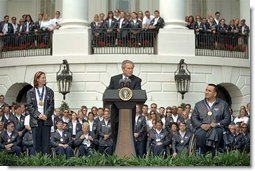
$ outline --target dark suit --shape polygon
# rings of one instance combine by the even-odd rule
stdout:
[[[71,120],[68,122],[68,127],[67,125],[68,129],[68,130],[72,137],[75,137],[76,134],[73,134],[73,124]],[[75,132],[77,133],[82,130],[82,126],[77,120],[76,125],[76,131]]]
[[[158,134],[156,130],[153,130],[149,132],[149,134],[147,142],[147,153],[151,151],[155,156],[162,155],[167,149],[168,144],[169,146],[170,140],[168,134],[168,132],[166,130],[162,129],[159,134]]]
[[[79,149],[79,156],[86,156],[91,155],[94,150],[95,150],[96,146],[98,146],[98,141],[95,134],[93,132],[89,131],[88,136],[91,136],[93,139],[93,141],[89,140],[85,138],[83,140],[79,138],[83,135],[83,132],[81,131],[77,133],[76,136],[74,143],[75,147],[78,147]],[[87,144],[89,144],[90,143],[89,147]]]
[[[21,150],[20,146],[19,148],[20,142],[21,142],[17,132],[15,131],[12,132],[10,137],[7,133],[7,131],[3,131],[0,135],[0,151],[6,150],[4,146],[12,143],[14,145],[12,146],[10,151],[6,151],[9,153],[12,153],[18,155],[19,157]]]
[[[103,121],[100,121],[98,125],[98,132],[99,148],[99,152],[102,153],[109,154],[107,155],[112,155],[113,153],[113,145],[114,145],[113,141],[111,121],[109,120],[106,126],[104,119]],[[104,135],[109,135],[109,138],[105,140],[104,137]]]
[[[113,104],[111,104],[111,119],[112,129],[114,144],[116,143],[117,139],[118,129],[119,115],[119,111],[115,105]],[[119,80],[122,79],[123,75],[124,74],[121,74],[111,77],[110,84],[108,87],[108,89],[119,89]],[[131,80],[130,89],[134,89],[139,90],[141,89],[141,82],[142,80],[138,77],[134,75],[133,75],[128,78]],[[134,107],[132,114],[133,112],[133,122],[134,120],[135,112],[135,108]],[[106,104],[103,105],[106,106]]]
[[[43,121],[38,119],[39,115],[41,114],[38,110],[36,95],[36,91],[35,88],[30,89],[27,93],[27,103],[28,111],[30,115],[30,125],[32,129],[34,145],[36,152],[49,153],[50,143],[50,134],[51,126],[53,125],[52,120],[52,116],[54,113],[54,93],[50,88],[45,86],[46,88],[45,96],[44,101],[44,113],[47,117],[47,120]]]
[[[103,23],[99,22],[97,24],[94,20],[93,22],[90,23],[92,24],[90,24],[93,37],[92,36],[93,40],[92,38],[93,44],[95,44],[95,46],[98,42],[102,40],[103,31],[102,26],[103,28]]]
[[[129,21],[125,19],[124,19],[121,24],[120,26],[120,20],[118,20],[117,27],[119,30],[117,33],[117,38],[123,42],[121,43],[126,43],[127,41],[127,39],[126,39],[128,35],[129,29],[128,31],[129,25]],[[121,29],[120,27],[121,25]]]
[[[35,150],[33,146],[33,140],[32,131],[27,131],[24,136],[22,141],[22,145],[25,152],[26,149],[28,149],[29,155],[35,155]]]
[[[171,129],[172,124],[174,121],[173,117],[171,116],[167,117],[166,116],[165,125],[165,129],[168,131],[172,130]],[[177,119],[175,123],[179,124],[180,122],[184,122],[184,119],[181,115],[177,114],[178,115]]]
[[[160,28],[163,28],[165,24],[164,19],[161,17],[160,16],[157,22],[158,23],[154,25],[154,24],[155,20],[155,18],[152,19],[150,23],[150,25],[153,25],[155,26],[155,29],[154,30],[158,33]]]
[[[111,22],[111,25],[109,19],[106,19],[103,24],[102,28],[104,28],[105,29],[104,34],[104,39],[106,39],[107,43],[109,43],[113,44],[115,40],[116,36],[116,30],[118,23],[118,21],[117,20],[113,18]]]
[[[8,23],[8,30],[6,34],[13,34],[14,32],[14,30],[11,23]],[[1,23],[0,21],[0,32],[1,34],[4,27],[5,23],[3,20]]]
[[[35,24],[32,22],[31,22],[27,25],[27,22],[25,22],[22,28],[22,32],[25,33],[27,32],[27,28],[28,26],[28,33],[33,32],[35,28]]]
[[[51,145],[54,149],[55,148],[57,156],[58,155],[66,155],[66,157],[67,159],[73,156],[73,151],[71,147],[72,143],[73,145],[73,139],[72,141],[71,134],[68,132],[63,130],[62,137],[58,131],[57,129],[52,135],[51,138]],[[65,148],[58,145],[60,144],[65,144],[63,145],[67,144],[68,146],[69,147]]]
[[[5,113],[2,118],[2,119],[4,123],[4,124],[8,124],[6,123],[11,120],[12,121],[16,120],[15,119],[15,116],[10,112],[9,111],[9,115],[8,119],[5,115]]]
[[[140,44],[141,40],[141,36],[140,32],[142,31],[142,22],[140,20],[136,20],[136,24],[134,21],[135,20],[130,20],[130,37],[133,44],[134,41],[138,41]]]
[[[244,43],[246,46],[248,43],[248,38],[250,31],[249,27],[246,25],[245,24],[243,32],[242,30],[242,26],[239,26],[239,34],[244,36],[241,36],[242,39],[243,37]]]
[[[179,131],[173,136],[172,141],[172,145],[173,153],[175,153],[179,154],[183,152],[188,152],[189,143],[192,135],[191,132],[187,131],[186,132],[183,138],[180,133],[179,132]],[[184,150],[186,151],[183,151]]]
[[[139,134],[137,138],[134,137],[134,141],[136,153],[138,157],[143,157],[146,151],[145,152],[144,140],[145,142],[145,137],[146,121],[145,117],[141,115],[139,115],[137,121],[136,123],[135,121],[134,128],[134,133],[138,133]]]
[[[123,74],[121,74],[111,77],[110,84],[108,87],[108,89],[117,89],[121,88],[119,86],[119,80],[122,79]],[[142,80],[138,77],[134,75],[130,76],[129,78],[131,81],[130,89],[134,89],[139,90],[141,89],[141,82]]]
[[[15,128],[18,132],[21,131],[22,132],[22,136],[21,136],[22,138],[26,130],[24,125],[25,117],[26,116],[21,115],[19,120],[17,116],[15,116],[14,120],[13,120],[15,124]]]

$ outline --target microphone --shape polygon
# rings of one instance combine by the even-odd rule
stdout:
[[[131,81],[128,77],[125,81],[125,87],[126,87],[130,88],[131,84]]]
[[[120,79],[119,82],[119,88],[121,88],[125,87],[125,80],[124,79]]]

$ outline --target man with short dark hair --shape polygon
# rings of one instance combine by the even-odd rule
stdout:
[[[214,84],[208,84],[205,91],[205,99],[204,99],[199,102],[195,104],[194,110],[192,114],[191,119],[192,124],[196,130],[195,133],[196,138],[197,142],[196,142],[198,150],[199,150],[200,154],[206,154],[207,151],[211,150],[213,155],[215,155],[216,150],[220,149],[218,148],[223,148],[223,134],[224,128],[229,126],[228,125],[230,124],[231,118],[228,104],[224,101],[217,97],[218,90],[216,85]]]
[[[19,156],[21,152],[21,148],[19,147],[20,143],[20,139],[17,132],[15,130],[15,125],[14,121],[9,120],[6,124],[6,129],[5,131],[1,133],[0,138],[0,151],[6,151],[8,153],[14,154],[18,156]]]
[[[56,154],[59,155],[65,155],[67,159],[68,159],[73,156],[73,151],[71,147],[73,143],[73,141],[71,135],[68,131],[64,130],[63,126],[63,122],[62,120],[58,120],[56,126],[57,127],[56,131],[52,134],[51,139],[51,146],[56,150]]]
[[[13,24],[9,23],[9,17],[10,16],[6,15],[4,16],[4,20],[0,22],[0,36],[3,35],[14,33],[14,31],[12,27],[12,25]]]
[[[192,134],[187,130],[187,126],[185,122],[180,122],[179,125],[179,131],[173,136],[172,141],[173,157],[176,157],[178,153],[179,154],[187,152],[185,153],[187,154],[188,152],[189,144]]]
[[[132,91],[133,89],[140,90],[141,88],[141,82],[142,80],[138,77],[134,75],[133,74],[134,64],[132,61],[128,60],[124,60],[122,63],[122,74],[119,74],[111,77],[110,84],[108,87],[108,89],[118,89],[120,88],[119,81],[122,79],[127,80],[125,79],[130,79],[131,81],[129,89],[130,88]],[[112,104],[111,109],[111,120],[112,128],[113,140],[115,144],[117,140],[118,129],[119,115],[118,113],[119,111],[117,108],[114,104]],[[133,122],[134,120],[134,115],[135,111],[133,111]]]
[[[151,21],[150,24],[149,29],[154,30],[158,33],[160,28],[163,28],[165,24],[164,19],[160,16],[160,12],[157,10],[155,10],[154,13],[154,17]]]
[[[146,153],[145,148],[145,137],[146,133],[145,132],[146,124],[146,120],[144,116],[142,116],[141,111],[140,105],[137,104],[136,107],[136,113],[134,127],[134,139],[135,149],[137,157],[144,157],[145,153]]]

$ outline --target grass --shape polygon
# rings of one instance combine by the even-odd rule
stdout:
[[[250,154],[244,154],[237,151],[233,151],[225,154],[220,154],[216,157],[212,158],[211,154],[206,155],[198,157],[194,156],[181,155],[174,159],[171,157],[166,158],[149,156],[145,158],[117,158],[117,156],[107,156],[97,153],[90,157],[74,157],[68,160],[66,160],[64,156],[59,156],[55,158],[50,157],[45,155],[38,155],[29,157],[24,155],[19,157],[7,154],[3,152],[0,153],[0,166],[139,166],[139,167],[143,166],[147,167],[148,166],[250,166]]]

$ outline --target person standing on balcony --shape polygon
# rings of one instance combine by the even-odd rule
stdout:
[[[118,9],[117,8],[114,12],[114,17],[118,22],[120,18],[120,10]]]
[[[40,29],[43,31],[52,31],[54,29],[52,24],[50,20],[49,19],[48,15],[46,14],[44,14],[41,22]]]
[[[3,35],[14,33],[14,31],[11,23],[9,23],[9,17],[10,16],[6,15],[4,16],[4,20],[0,22],[0,36]]]
[[[220,12],[216,11],[218,12],[215,12],[214,25],[219,25],[220,23]]]
[[[12,17],[11,19],[12,21],[11,25],[12,25],[13,34],[15,34],[17,31],[18,25],[16,21],[17,20],[16,17]]]
[[[91,22],[90,27],[91,25],[92,37],[93,35],[92,39],[93,45],[95,45],[99,43],[100,40],[101,42],[102,38],[102,28],[103,22],[100,22],[100,19],[98,14],[95,14],[94,19],[95,20]]]
[[[138,21],[138,16],[136,12],[132,12],[132,19],[130,21],[130,31],[131,35],[130,36],[131,40],[131,44],[135,43],[133,44],[137,45],[135,44],[141,44],[141,37],[140,33],[142,30],[141,31],[142,27],[142,23],[139,19]]]
[[[139,19],[142,23],[144,16],[143,11],[138,11],[138,21]]]
[[[37,153],[49,154],[50,144],[50,138],[51,126],[53,125],[52,120],[52,116],[54,112],[54,94],[53,90],[46,86],[46,75],[43,71],[38,71],[34,76],[34,87],[27,92],[27,103],[28,111],[30,115],[30,125],[32,129],[32,133],[33,137],[34,147]]]
[[[158,33],[160,28],[163,28],[165,24],[164,20],[161,16],[160,18],[160,12],[157,10],[155,10],[154,13],[154,17],[151,21],[149,28],[150,29],[153,31],[156,31]]]
[[[26,15],[26,23],[25,21],[24,26],[22,32],[29,34],[30,33],[34,31],[35,27],[34,23],[32,19],[31,15]]]
[[[126,43],[127,41],[128,30],[127,30],[129,27],[129,22],[126,18],[126,13],[123,11],[120,12],[120,17],[118,21],[117,32],[118,45],[120,43]]]
[[[105,20],[104,25],[103,23],[103,27],[106,31],[104,38],[107,44],[108,43],[114,44],[116,42],[114,42],[116,38],[116,31],[115,33],[117,26],[117,21],[113,16],[113,12],[111,11],[109,11],[106,19]]]
[[[38,21],[35,22],[35,31],[37,31],[41,28],[41,24],[43,19],[44,14],[42,13],[41,12],[38,16]]]
[[[105,14],[104,13],[100,13],[99,16],[99,20],[101,24],[102,25],[103,25],[105,18]]]
[[[145,16],[143,17],[142,24],[142,28],[144,29],[148,29],[151,21],[153,18],[154,17],[150,15],[150,11],[146,10],[148,11],[145,11]]]
[[[239,30],[239,32],[242,36],[243,34],[243,40],[244,38],[243,42],[244,40],[244,45],[247,45],[248,43],[248,39],[249,33],[250,31],[249,26],[247,26],[245,22],[247,21],[244,19],[242,19],[240,23]]]
[[[55,29],[59,29],[61,26],[62,21],[63,19],[59,16],[61,15],[60,11],[56,11],[55,14],[55,18],[51,19],[50,22],[54,30]]]

